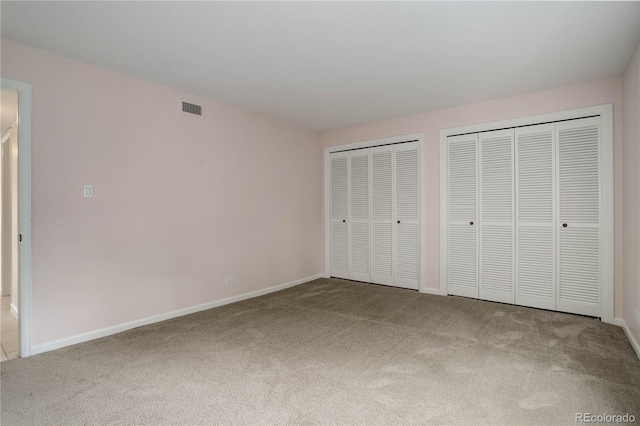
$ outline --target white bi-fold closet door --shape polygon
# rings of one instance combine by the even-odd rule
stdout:
[[[448,248],[448,294],[594,316],[600,316],[600,302],[602,285],[601,266],[602,255],[600,206],[602,195],[600,116],[580,119],[449,137],[448,142]]]
[[[557,154],[558,227],[557,243],[558,247],[558,286],[556,294],[556,309],[558,310],[600,317],[600,304],[602,288],[601,239],[602,225],[600,208],[602,194],[600,117],[593,117],[578,121],[567,121],[556,124]]]
[[[330,179],[331,245],[331,276],[335,277],[415,289],[419,286],[420,213],[419,208],[419,159],[417,141],[398,144],[331,153]]]
[[[515,304],[553,310],[555,306],[556,280],[556,225],[555,200],[556,196],[555,149],[555,124],[543,124],[515,129],[516,211],[516,262],[517,268]]]
[[[448,290],[449,294],[478,298],[478,234],[477,230],[478,198],[478,175],[477,168],[478,134],[448,137],[448,196],[448,211],[449,215],[448,228]]]
[[[347,221],[348,237],[349,279],[360,281],[369,281],[371,276],[370,268],[371,232],[371,226],[370,213],[371,201],[370,177],[371,173],[370,160],[370,154],[368,149],[349,151],[348,176],[348,208]]]
[[[514,297],[514,200],[514,170],[513,157],[514,133],[513,129],[480,133],[478,138],[479,152],[479,219],[478,223],[479,237],[479,298],[500,302],[513,303]]]
[[[330,262],[331,266],[331,275],[335,277],[349,279],[348,244],[348,227],[347,223],[348,203],[348,152],[339,152],[331,155],[330,160],[331,185],[330,190],[330,230],[331,252]]]
[[[448,142],[449,174],[449,293],[463,296],[508,303],[513,303],[514,291],[514,205],[513,129],[450,137]]]

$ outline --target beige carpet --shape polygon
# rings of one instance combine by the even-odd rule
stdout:
[[[431,296],[407,290],[338,280],[321,279],[283,291],[25,359],[1,363],[1,425],[72,424],[143,424],[147,425],[270,424],[575,424],[575,412],[622,414],[629,412],[640,417],[640,363],[621,329],[590,318],[454,297]]]

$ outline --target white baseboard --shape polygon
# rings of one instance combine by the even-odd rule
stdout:
[[[32,346],[31,351],[31,355],[35,355],[68,346],[104,337],[115,334],[135,328],[202,311],[244,300],[257,297],[305,283],[323,277],[323,274],[317,274],[312,276],[244,294],[215,301],[162,314],[156,315],[93,331],[45,343]]]
[[[437,295],[446,295],[444,294],[443,294],[440,288],[423,287],[420,291],[422,293]]]
[[[18,313],[16,305],[13,303],[11,303],[10,306],[10,311],[13,316],[17,319],[18,317]]]
[[[623,318],[614,318],[613,323],[614,324],[622,327],[636,354],[640,359],[640,345],[631,332]]]

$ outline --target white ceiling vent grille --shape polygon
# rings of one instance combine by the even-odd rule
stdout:
[[[200,116],[202,116],[202,106],[182,101],[182,111],[186,113],[195,115]]]

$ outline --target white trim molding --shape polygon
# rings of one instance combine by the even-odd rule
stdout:
[[[203,304],[181,309],[128,322],[57,340],[33,346],[32,351],[32,355],[38,354],[104,337],[122,332],[139,327],[171,319],[214,308],[249,299],[261,296],[292,287],[323,277],[323,273],[311,276],[282,284],[251,292]]]
[[[26,357],[32,355],[31,302],[31,275],[32,265],[31,254],[32,250],[31,241],[31,159],[32,105],[32,88],[31,84],[26,83],[2,77],[0,84],[2,88],[18,92],[18,153],[18,232],[21,237],[19,244],[19,268],[18,291],[19,357]]]
[[[624,319],[620,318],[615,318],[612,324],[620,326],[623,330],[629,341],[631,345],[640,360],[640,343],[636,340],[634,335],[631,332],[629,328]]]
[[[424,192],[426,185],[425,181],[424,162],[425,149],[424,144],[424,133],[414,133],[358,142],[327,147],[324,148],[323,166],[324,174],[323,200],[324,208],[323,226],[324,228],[323,236],[324,254],[324,277],[329,279],[331,270],[330,239],[330,189],[330,154],[334,152],[379,146],[414,141],[418,141],[418,155],[420,163],[419,172],[420,189],[419,193],[420,217],[420,224],[419,229],[420,237],[419,260],[419,291],[428,293],[430,292],[426,286],[426,264],[423,260],[426,255],[426,240],[423,236],[426,222],[426,202]]]
[[[601,238],[602,250],[602,262],[601,317],[602,321],[608,323],[614,323],[614,198],[613,151],[613,104],[608,104],[511,119],[445,129],[441,129],[439,135],[440,179],[440,289],[442,294],[448,294],[448,263],[447,259],[448,247],[448,213],[447,209],[448,189],[448,163],[447,138],[450,136],[532,125],[593,116],[600,116],[601,120],[602,148],[602,165],[601,170],[602,194],[601,198],[602,226]]]

